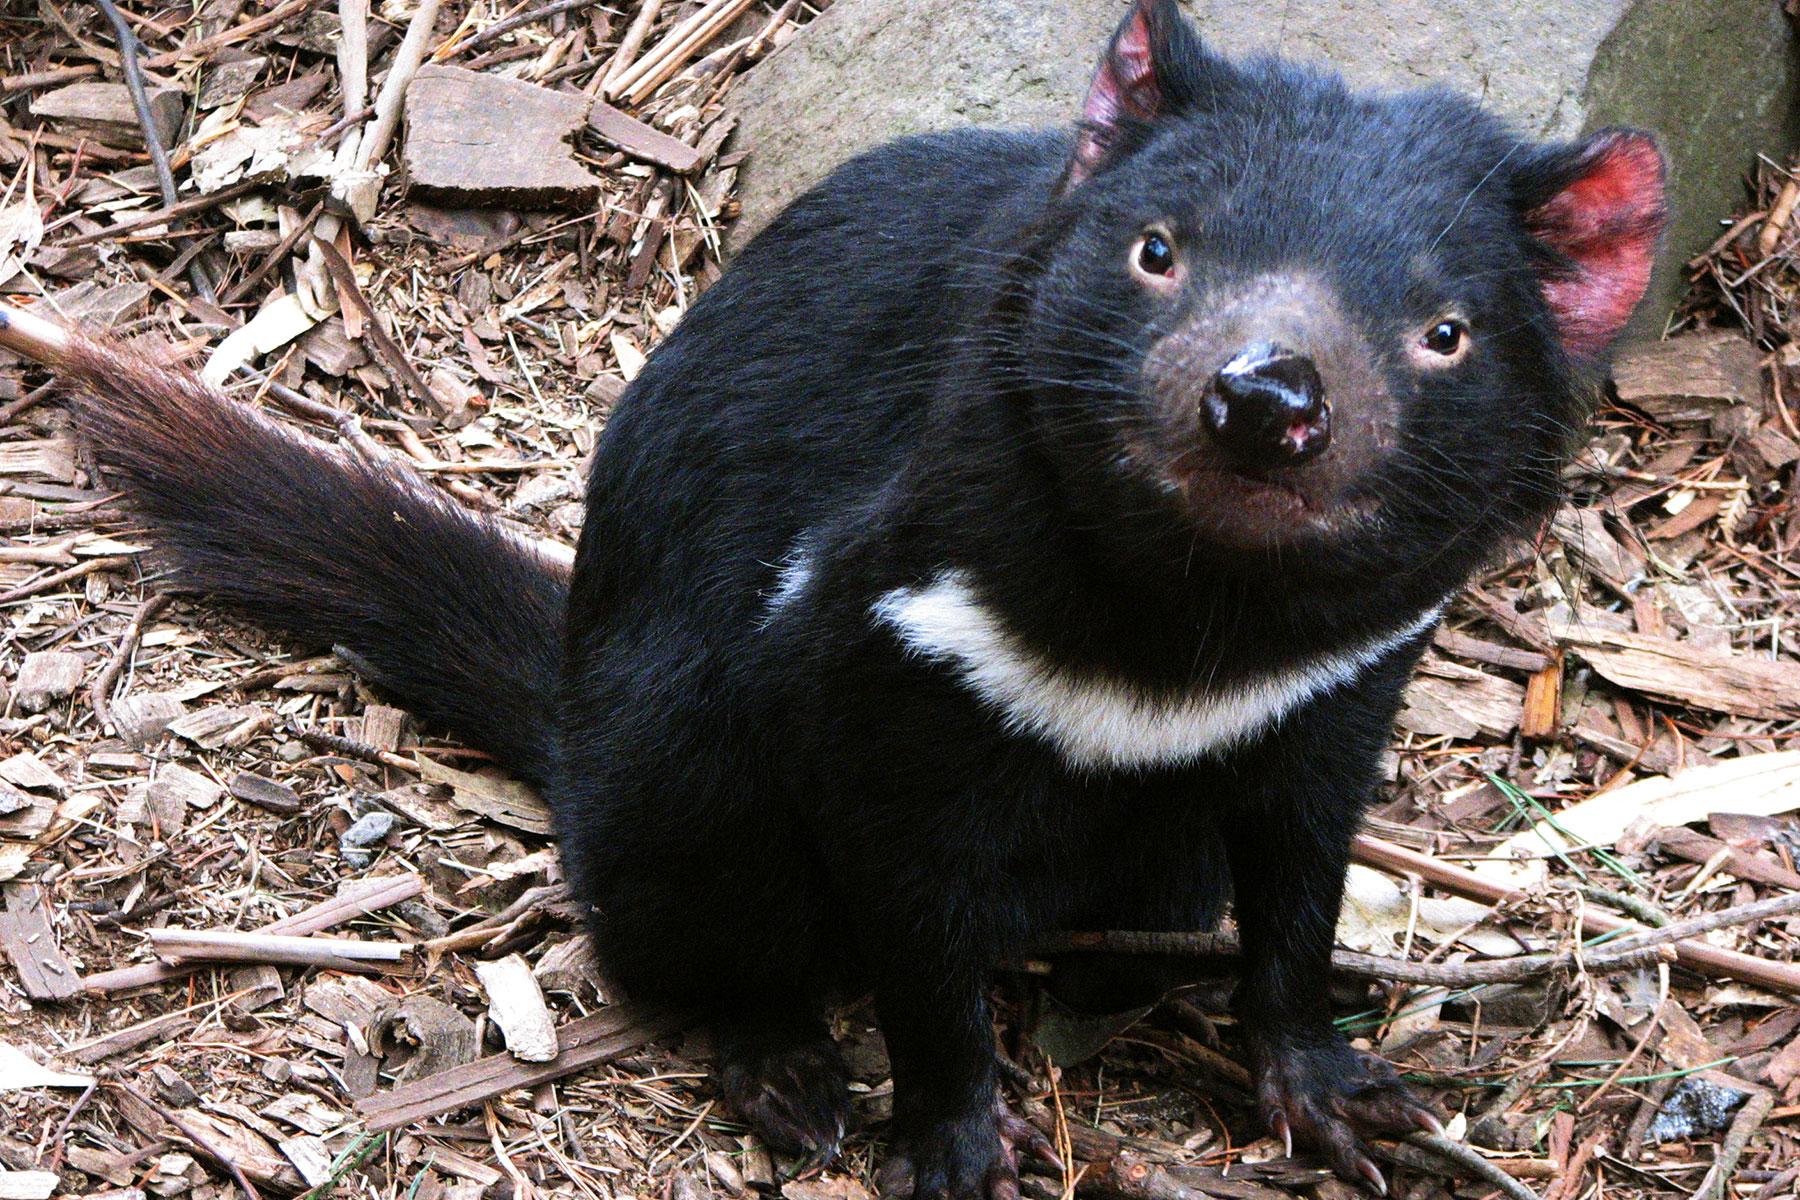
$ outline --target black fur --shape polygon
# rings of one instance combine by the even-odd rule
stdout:
[[[841,1068],[820,1019],[828,995],[872,988],[895,1070],[895,1187],[934,1196],[1012,1195],[1016,1124],[997,1115],[985,973],[1012,944],[1052,928],[1205,929],[1234,901],[1246,953],[1237,1005],[1265,1116],[1326,1148],[1345,1173],[1370,1170],[1356,1137],[1426,1119],[1385,1067],[1358,1059],[1330,1025],[1324,987],[1347,850],[1431,613],[1499,543],[1543,518],[1584,413],[1599,355],[1566,350],[1544,280],[1581,278],[1588,247],[1534,238],[1533,214],[1583,169],[1582,147],[1526,144],[1467,101],[1440,91],[1373,97],[1274,59],[1231,65],[1203,49],[1166,0],[1139,0],[1101,74],[1127,69],[1127,40],[1149,29],[1151,68],[1076,135],[967,132],[908,139],[849,162],[759,235],[656,353],[612,415],[595,456],[554,705],[541,684],[560,580],[505,538],[345,459],[299,463],[265,432],[241,431],[218,454],[263,446],[199,494],[179,491],[220,463],[130,451],[134,427],[101,425],[101,441],[201,583],[261,620],[351,646],[413,704],[544,779],[608,969],[634,996],[700,1008],[716,1023],[727,1097],[780,1147],[828,1153],[848,1112]],[[1041,738],[1012,729],[944,663],[912,655],[871,609],[893,589],[921,586],[954,569],[1058,679],[1104,679],[1141,698],[1207,694],[1413,628],[1368,665],[1232,747],[1141,769],[1072,764]],[[1254,309],[1269,279],[1329,301],[1293,319],[1367,378],[1362,393],[1337,380],[1340,430],[1383,403],[1392,419],[1357,452],[1343,432],[1340,501],[1361,514],[1341,529],[1255,515],[1281,480],[1242,480],[1207,467],[1188,403],[1219,363],[1199,353],[1228,296]],[[1154,224],[1182,248],[1184,286],[1162,295],[1132,275],[1133,241]],[[1474,349],[1458,367],[1421,370],[1408,347],[1449,309],[1469,325]],[[776,607],[783,566],[802,553],[812,566],[804,591]],[[455,647],[461,672],[434,677],[435,655]]]

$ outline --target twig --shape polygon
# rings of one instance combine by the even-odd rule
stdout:
[[[40,385],[19,399],[4,406],[0,406],[0,427],[8,424],[20,414],[44,400],[55,392],[58,383],[53,379]]]
[[[262,186],[261,180],[245,180],[208,194],[170,202],[166,200],[164,208],[122,220],[103,230],[78,236],[56,244],[61,248],[70,248],[115,239],[120,235],[144,227],[171,222],[176,219],[209,210],[244,195]]]
[[[1351,859],[1363,864],[1401,873],[1411,872],[1452,893],[1496,904],[1522,898],[1520,892],[1434,857],[1360,833],[1353,841]],[[1655,932],[1660,935],[1679,928],[1682,940],[1674,943],[1677,959],[1686,968],[1706,975],[1729,978],[1788,993],[1800,993],[1800,966],[1774,962],[1692,940],[1687,921]],[[1636,935],[1630,940],[1640,945],[1652,944],[1641,940],[1651,932],[1632,922],[1600,912],[1586,913],[1584,924],[1600,932],[1624,932]],[[1766,912],[1741,915],[1759,906],[1744,906],[1739,918],[1726,918],[1723,912],[1702,920],[1720,919],[1721,923],[1704,926],[1709,929],[1733,923],[1735,919],[1753,920],[1771,914]]]
[[[1404,1139],[1405,1145],[1422,1149],[1439,1158],[1461,1167],[1473,1176],[1498,1188],[1513,1200],[1540,1200],[1534,1191],[1465,1144],[1441,1136],[1420,1132],[1408,1134]],[[1384,1149],[1377,1143],[1376,1149],[1380,1152]]]
[[[198,1149],[227,1170],[249,1200],[260,1200],[260,1195],[234,1160],[222,1153],[175,1112],[158,1105],[125,1080],[109,1080],[107,1085],[130,1096],[143,1107],[159,1116],[177,1129]]]
[[[278,935],[255,932],[161,928],[144,931],[156,954],[177,961],[256,963],[321,967],[334,970],[368,970],[403,962],[414,947],[406,943],[371,942],[349,939]]]
[[[54,1173],[60,1173],[66,1148],[66,1138],[76,1118],[86,1107],[96,1093],[100,1085],[98,1079],[87,1085],[60,1123],[51,1140],[52,1148],[49,1161],[44,1168]]]
[[[633,103],[639,103],[683,66],[750,6],[751,0],[708,0],[701,8],[674,28],[656,46],[634,65],[606,83],[601,91],[609,98],[623,96]]]
[[[325,209],[325,200],[319,200],[288,234],[284,236],[254,270],[230,289],[222,298],[221,303],[228,306],[243,300],[291,253],[294,248],[312,229]]]
[[[367,330],[381,357],[422,404],[432,413],[442,415],[443,405],[431,392],[399,347],[390,337],[372,306],[359,287],[352,269],[335,245],[321,238],[314,238],[312,245],[322,261],[341,295],[355,304],[365,318]]]
[[[158,592],[148,598],[141,604],[121,637],[119,645],[89,691],[90,703],[102,732],[107,732],[111,724],[110,697],[112,690],[138,644],[146,623],[168,606],[172,598],[170,592]]]
[[[76,81],[100,73],[98,64],[81,64],[74,66],[48,69],[36,72],[0,77],[0,94],[20,93]]]
[[[535,1086],[605,1062],[686,1027],[692,1020],[679,1013],[615,1004],[596,1014],[567,1024],[558,1030],[559,1052],[550,1062],[538,1063],[521,1062],[508,1053],[489,1056],[359,1100],[355,1106],[369,1130],[391,1131],[444,1112],[473,1105],[510,1090]]]
[[[150,58],[143,65],[153,70],[173,66],[190,59],[208,56],[213,50],[232,45],[267,29],[274,27],[314,6],[320,0],[290,0],[269,12],[193,43]]]
[[[1452,988],[1483,984],[1517,982],[1579,967],[1595,975],[1621,972],[1663,961],[1661,943],[1621,946],[1603,951],[1543,953],[1489,961],[1438,964],[1340,949],[1332,951],[1333,970],[1354,977]],[[1235,933],[1180,933],[1108,931],[1071,933],[1035,942],[1026,951],[1034,955],[1089,951],[1122,954],[1160,954],[1207,957],[1235,957],[1241,950]]]
[[[623,37],[610,63],[587,90],[592,95],[621,75],[632,66],[663,5],[663,0],[644,0],[636,16]]]
[[[437,61],[480,47],[520,27],[556,15],[591,7],[602,0],[554,0],[534,9],[505,18],[475,33],[463,41],[434,56]]]
[[[403,770],[415,775],[420,771],[418,764],[401,756],[346,737],[311,728],[304,728],[290,722],[287,728],[291,734],[321,753],[333,754]]]
[[[166,150],[162,143],[150,104],[138,51],[139,44],[135,34],[112,0],[93,0],[112,25],[115,32],[124,75],[166,207],[171,209],[180,202]],[[198,260],[189,263],[189,278],[199,296],[209,304],[217,302],[212,283]]]
[[[1754,1093],[1732,1122],[1711,1167],[1694,1195],[1694,1200],[1722,1200],[1740,1158],[1749,1140],[1764,1123],[1774,1105],[1774,1095],[1766,1090]]]
[[[267,934],[306,935],[320,932],[357,917],[369,914],[420,895],[424,890],[424,881],[417,875],[403,874],[361,880],[346,886],[343,893],[291,916],[262,926],[259,932]],[[84,989],[94,993],[115,992],[182,978],[202,968],[199,964],[172,965],[161,963],[148,963],[90,975],[83,980]]]
[[[64,584],[98,571],[124,568],[134,561],[128,556],[107,556],[87,560],[81,564],[0,593],[0,605],[56,589]]]

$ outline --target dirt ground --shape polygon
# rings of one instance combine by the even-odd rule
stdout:
[[[326,647],[287,646],[162,589],[157,558],[98,473],[41,370],[0,353],[0,1070],[0,1197],[297,1195],[689,1197],[777,1191],[790,1200],[860,1200],[871,1193],[891,1083],[866,1004],[838,1013],[864,1123],[830,1167],[774,1160],[716,1103],[703,1033],[665,1027],[611,995],[579,933],[537,798],[387,704]],[[1456,604],[1411,693],[1351,887],[1337,1000],[1344,1027],[1401,1066],[1451,1116],[1448,1140],[1383,1145],[1394,1191],[1412,1197],[1793,1196],[1800,1162],[1800,991],[1800,906],[1800,882],[1800,518],[1791,487],[1800,450],[1800,235],[1790,163],[1765,160],[1712,253],[1692,265],[1696,298],[1660,342],[1626,355],[1553,525],[1490,571]],[[0,291],[200,364],[247,321],[282,334],[232,389],[318,437],[355,430],[466,502],[566,551],[580,523],[581,466],[614,398],[718,268],[739,157],[727,149],[733,79],[814,15],[803,3],[446,4],[424,40],[429,59],[591,100],[616,64],[655,67],[614,102],[687,153],[630,128],[581,136],[566,170],[589,173],[597,193],[538,211],[421,198],[398,173],[379,186],[357,236],[320,208],[336,148],[381,124],[347,102],[336,53],[348,35],[332,3],[132,3],[123,14],[171,111],[172,214],[125,90],[67,97],[70,86],[122,79],[116,38],[100,7],[47,1],[0,10]],[[1030,1195],[1169,1200],[1351,1194],[1256,1130],[1225,1002],[1228,974],[1215,941],[1157,947],[1213,959],[1221,982],[1170,1000],[1123,1031],[1060,1015],[1036,991],[1037,962],[1011,962],[995,986],[1012,1095],[1061,1139],[1070,1173],[1028,1177]],[[328,966],[155,966],[185,931],[255,931],[276,922],[393,949],[369,974]],[[557,1025],[584,1021],[590,1066],[566,1075],[510,1055],[540,994]],[[399,67],[413,6],[381,6],[368,23],[369,100]],[[1627,946],[1597,935],[1609,917],[1677,929]],[[337,277],[301,233],[329,232],[352,277]]]

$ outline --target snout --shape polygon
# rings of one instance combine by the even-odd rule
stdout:
[[[1397,402],[1378,351],[1361,321],[1353,318],[1332,284],[1302,272],[1280,272],[1218,285],[1196,299],[1188,318],[1158,339],[1144,361],[1144,385],[1153,402],[1153,425],[1133,441],[1125,458],[1129,470],[1149,472],[1159,490],[1173,497],[1208,538],[1223,545],[1264,546],[1343,529],[1362,519],[1373,502],[1371,484],[1394,437]]]
[[[1206,431],[1235,466],[1258,471],[1299,465],[1324,453],[1331,439],[1330,407],[1321,373],[1311,357],[1271,342],[1255,342],[1235,353],[1206,383],[1200,397],[1201,421]]]

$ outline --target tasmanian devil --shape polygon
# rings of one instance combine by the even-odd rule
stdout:
[[[595,453],[573,576],[400,470],[303,439],[195,382],[76,335],[58,353],[95,446],[179,563],[181,582],[270,627],[350,649],[394,694],[540,784],[556,808],[564,856],[611,974],[635,997],[700,1012],[712,1022],[724,1097],[776,1148],[828,1154],[849,1113],[844,1068],[821,1016],[829,996],[872,991],[894,1071],[890,1189],[955,1200],[1016,1196],[1015,1151],[1045,1148],[998,1100],[985,976],[1009,947],[1052,928],[1205,929],[1233,903],[1244,949],[1235,1007],[1260,1109],[1273,1131],[1318,1145],[1343,1174],[1380,1181],[1359,1139],[1434,1121],[1384,1064],[1356,1054],[1330,1022],[1325,981],[1346,856],[1407,676],[1449,598],[1495,548],[1545,517],[1611,346],[1643,293],[1663,219],[1663,163],[1650,136],[1624,130],[1542,145],[1442,89],[1376,96],[1275,58],[1230,62],[1207,49],[1170,0],[1137,0],[1107,48],[1073,132],[965,132],[906,139],[851,161],[785,211],[696,304],[615,407]]]

